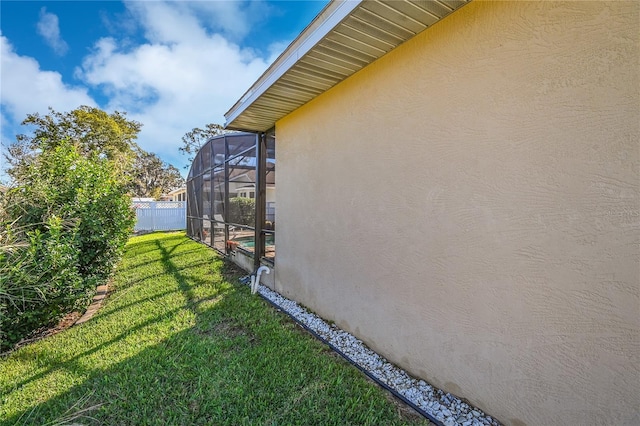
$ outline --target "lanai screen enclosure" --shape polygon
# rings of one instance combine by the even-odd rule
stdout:
[[[273,133],[257,133],[234,132],[212,138],[200,149],[193,162],[187,178],[187,190],[189,201],[187,215],[187,234],[192,238],[200,241],[214,248],[222,254],[245,259],[239,263],[250,268],[248,260],[253,260],[253,267],[259,266],[261,262],[273,265],[275,258],[275,138]]]

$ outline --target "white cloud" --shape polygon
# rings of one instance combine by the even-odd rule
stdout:
[[[284,51],[289,45],[291,41],[281,41],[272,43],[268,47],[269,57],[268,62],[273,63]]]
[[[61,56],[65,55],[68,50],[68,44],[61,38],[58,17],[54,14],[48,13],[44,7],[40,11],[40,18],[37,24],[37,31],[44,39],[47,44],[53,49],[56,54]]]
[[[153,42],[167,42],[190,39],[193,31],[205,31],[211,33],[217,33],[234,42],[239,42],[249,33],[253,25],[259,24],[271,10],[270,6],[265,2],[259,1],[243,1],[237,0],[229,1],[163,2],[152,0],[148,1],[131,1],[126,3],[129,11],[145,28],[148,39]]]
[[[144,28],[145,36],[151,43],[172,43],[191,42],[201,39],[206,36],[204,29],[200,26],[197,18],[190,9],[184,7],[179,3],[153,2],[131,2],[127,4],[128,10],[136,17],[139,23]]]
[[[101,39],[95,44],[93,52],[83,60],[82,67],[76,70],[76,76],[89,85],[102,88],[110,99],[108,110],[128,111],[129,117],[144,123],[138,142],[146,150],[155,152],[179,166],[183,158],[178,152],[183,134],[195,127],[203,127],[208,123],[224,123],[223,115],[242,95],[269,65],[268,59],[257,57],[252,50],[243,49],[220,34],[212,33],[201,24],[203,8],[211,8],[210,13],[229,14],[231,5],[213,7],[209,2],[170,3],[154,2],[132,2],[128,6],[137,17],[149,42],[132,48],[126,42],[110,38]]]
[[[5,128],[8,121],[19,123],[30,113],[47,113],[49,106],[59,111],[69,111],[81,105],[95,106],[95,102],[88,94],[86,88],[74,87],[64,84],[61,75],[56,72],[41,70],[37,61],[32,58],[18,55],[6,37],[0,35],[0,89],[0,96],[3,112],[3,136],[6,135]]]
[[[58,111],[68,111],[76,108],[81,105],[95,106],[95,102],[87,93],[87,89],[68,86],[63,83],[61,75],[55,72],[41,70],[37,61],[32,58],[18,55],[14,50],[8,39],[0,34],[0,102],[1,106],[0,123],[2,146],[14,143],[16,134],[25,132],[20,123],[26,118],[27,114],[35,113],[46,114],[49,106]],[[5,166],[3,157],[0,161],[0,181],[6,181],[7,177],[4,173]]]
[[[18,124],[29,113],[47,113],[48,105],[59,111],[69,111],[83,104],[100,107],[110,112],[116,110],[127,113],[128,118],[136,120],[143,124],[138,140],[140,146],[182,169],[187,160],[179,151],[182,136],[195,127],[203,127],[208,123],[224,123],[224,114],[254,82],[287,44],[275,42],[269,49],[269,58],[260,57],[254,50],[241,48],[237,41],[246,35],[255,21],[266,13],[265,6],[259,2],[187,2],[137,1],[127,3],[128,31],[116,31],[117,37],[100,39],[95,42],[91,51],[76,69],[74,77],[84,86],[71,86],[64,83],[59,73],[41,70],[37,61],[17,54],[7,39],[0,34],[2,123],[3,137],[20,129]],[[131,22],[137,22],[146,38],[146,43],[133,45]],[[100,92],[109,102],[98,106],[89,94],[88,87],[93,93]]]

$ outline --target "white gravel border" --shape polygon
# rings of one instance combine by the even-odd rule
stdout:
[[[367,347],[357,338],[333,325],[329,325],[321,318],[302,307],[295,302],[284,297],[265,286],[260,284],[257,289],[260,294],[341,351],[355,364],[368,372],[377,379],[446,426],[482,426],[486,425],[497,426],[501,425],[497,420],[452,395],[430,385],[424,381],[411,377],[403,370],[397,367]]]

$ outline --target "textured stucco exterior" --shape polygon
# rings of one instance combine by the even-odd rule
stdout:
[[[473,2],[327,92],[277,122],[278,252],[275,288],[363,339],[369,346],[412,373],[475,404],[509,425],[640,425],[640,300],[639,3],[635,2]]]

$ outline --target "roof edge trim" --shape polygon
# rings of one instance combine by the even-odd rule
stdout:
[[[330,2],[316,18],[289,46],[249,89],[233,107],[225,115],[225,129],[229,125],[264,93],[303,57],[307,53],[323,39],[326,35],[346,18],[364,0],[346,0],[339,2]]]

